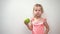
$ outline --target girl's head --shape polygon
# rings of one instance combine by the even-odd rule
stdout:
[[[41,4],[35,4],[33,8],[33,12],[34,16],[40,17],[41,16],[43,12],[43,8]]]

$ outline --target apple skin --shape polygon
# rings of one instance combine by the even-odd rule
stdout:
[[[25,24],[28,24],[30,21],[29,17],[28,19],[27,17],[24,21]]]

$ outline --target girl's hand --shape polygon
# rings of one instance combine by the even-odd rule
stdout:
[[[44,34],[48,34],[48,32],[44,32]]]
[[[24,24],[27,25],[27,24],[24,20]]]
[[[28,19],[27,17],[24,21],[25,24],[27,25],[30,21],[29,17]]]
[[[32,25],[30,21],[27,25],[27,23],[24,24],[28,27],[28,29],[32,31],[33,26]]]
[[[44,25],[46,29],[44,34],[48,34],[49,30],[50,29],[48,24],[45,18],[44,20]]]

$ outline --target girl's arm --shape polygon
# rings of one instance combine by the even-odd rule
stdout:
[[[31,22],[27,24],[24,24],[29,28],[27,29],[32,30],[33,27]]]
[[[45,18],[44,23],[45,28],[46,26],[45,34],[48,34],[49,30],[49,26]]]
[[[28,26],[28,29],[32,31],[33,26],[32,25],[31,23],[28,23],[27,28]]]

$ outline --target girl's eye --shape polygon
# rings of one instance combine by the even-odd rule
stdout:
[[[36,9],[35,11],[37,11]]]
[[[40,10],[39,9],[39,11],[40,11]]]

